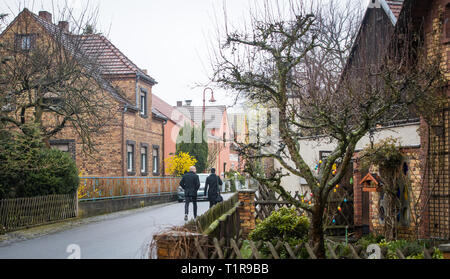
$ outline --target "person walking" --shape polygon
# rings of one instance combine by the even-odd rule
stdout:
[[[220,177],[215,174],[215,170],[213,167],[211,170],[211,174],[207,177],[205,185],[205,197],[207,194],[210,204],[210,208],[217,204],[219,195],[220,195],[220,190],[219,185],[223,184],[221,179],[220,178]]]
[[[189,203],[193,202],[193,209],[194,219],[196,219],[197,215],[197,192],[200,186],[200,182],[199,177],[196,173],[196,169],[194,166],[190,166],[190,171],[184,174],[179,184],[184,190],[185,194],[185,215],[184,220],[186,221],[188,220],[189,204]]]

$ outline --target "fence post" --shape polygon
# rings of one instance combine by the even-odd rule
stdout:
[[[79,207],[78,202],[79,204],[78,193],[79,192],[75,192],[75,217],[78,217]]]
[[[247,237],[251,231],[255,228],[256,224],[255,211],[255,194],[256,190],[252,189],[247,189],[238,191],[238,197],[239,203],[238,212],[242,230],[243,237]]]

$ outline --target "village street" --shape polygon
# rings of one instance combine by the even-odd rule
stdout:
[[[0,259],[65,259],[74,254],[75,250],[66,251],[71,244],[79,245],[81,259],[128,259],[145,258],[147,254],[146,248],[151,241],[153,234],[170,227],[184,225],[184,203],[170,203],[124,212],[120,212],[82,220],[81,224],[61,231],[43,235],[36,238],[23,241],[6,241],[0,242]],[[209,201],[198,202],[198,215],[202,214],[209,209]],[[190,204],[189,218],[192,218],[192,204]],[[224,194],[224,199],[230,198],[231,194]]]

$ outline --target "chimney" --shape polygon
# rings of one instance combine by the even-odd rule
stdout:
[[[185,100],[186,104],[186,106],[191,106],[192,100]]]
[[[65,21],[59,21],[58,26],[64,33],[69,33],[69,22]]]
[[[39,17],[40,17],[46,21],[50,23],[52,23],[52,14],[46,11],[39,11]]]
[[[182,101],[177,101],[177,107],[182,107],[183,105],[182,106]]]

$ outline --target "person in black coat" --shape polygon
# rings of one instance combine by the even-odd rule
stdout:
[[[184,189],[185,195],[185,221],[188,221],[189,203],[192,202],[193,206],[194,220],[197,216],[197,192],[200,186],[200,182],[199,177],[196,173],[196,168],[192,165],[189,172],[184,174],[181,180],[179,185]]]
[[[207,194],[210,204],[210,208],[214,206],[217,202],[217,199],[220,193],[220,190],[219,185],[223,184],[221,179],[220,178],[220,177],[215,174],[215,170],[213,167],[211,170],[211,174],[207,177],[205,185],[205,197]]]

